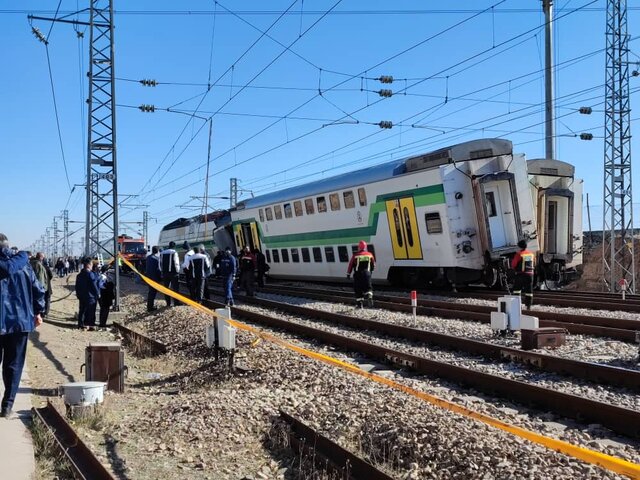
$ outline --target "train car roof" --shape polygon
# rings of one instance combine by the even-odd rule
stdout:
[[[204,215],[198,215],[193,217],[187,218],[179,218],[164,226],[160,231],[165,231],[179,228],[191,225],[193,223],[210,223],[212,222],[219,226],[218,223],[223,219],[223,223],[225,223],[224,218],[229,216],[229,210],[219,210],[217,211],[211,212]]]
[[[532,159],[527,161],[527,170],[530,175],[552,176],[567,177],[573,177],[575,173],[575,167],[568,163],[557,160],[549,159]]]
[[[512,153],[512,142],[502,139],[480,139],[458,144],[431,152],[391,161],[312,182],[269,193],[250,199],[245,199],[239,202],[236,209],[254,208],[284,201],[298,199],[332,191],[373,183],[410,172],[434,168],[444,164],[486,158],[501,155],[508,155]]]

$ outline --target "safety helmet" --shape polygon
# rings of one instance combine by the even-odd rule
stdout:
[[[363,251],[367,249],[367,243],[365,241],[361,240],[358,244],[358,249],[362,251]]]

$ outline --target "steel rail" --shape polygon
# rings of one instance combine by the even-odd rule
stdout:
[[[80,438],[74,430],[58,412],[50,402],[45,407],[39,408],[32,408],[33,414],[44,423],[52,433],[58,448],[68,461],[73,469],[76,478],[83,480],[115,480],[112,475]]]
[[[539,318],[539,326],[544,327],[559,327],[566,328],[570,333],[608,337],[618,340],[636,343],[636,331],[640,330],[640,321],[601,317],[555,313],[535,310],[530,313]],[[416,314],[454,319],[471,320],[483,323],[490,323],[490,312],[496,310],[489,306],[466,304],[458,304],[444,301],[419,299]],[[342,291],[332,290],[333,291],[278,286],[280,287],[265,287],[262,291],[274,294],[286,295],[286,292],[294,292],[295,295],[335,303],[353,304],[353,297]],[[401,297],[376,296],[375,301],[376,306],[395,311],[412,312],[410,299]]]
[[[300,420],[280,409],[280,417],[290,426],[289,438],[291,445],[296,449],[293,451],[302,453],[320,467],[328,467],[331,472],[341,479],[368,480],[393,480],[393,478],[375,467],[371,464],[311,428]]]
[[[141,333],[128,328],[118,322],[112,322],[113,327],[122,334],[124,338],[133,343],[140,342],[147,347],[149,353],[156,354],[163,354],[167,353],[167,346],[164,344]]]
[[[640,371],[581,361],[540,353],[525,351],[496,344],[389,323],[330,312],[254,297],[238,296],[242,301],[285,312],[344,325],[350,327],[376,331],[394,338],[425,343],[436,346],[481,356],[489,359],[507,361],[522,364],[526,367],[569,376],[595,383],[602,383],[640,391]]]
[[[532,405],[583,422],[598,423],[618,433],[631,437],[640,437],[640,411],[633,410],[530,384],[433,360],[307,326],[239,308],[233,307],[232,311],[242,318],[257,323],[307,337],[354,352],[358,352],[382,362],[390,363],[426,375],[439,378],[492,395],[501,397],[527,405]],[[219,302],[203,301],[203,304],[218,307]]]

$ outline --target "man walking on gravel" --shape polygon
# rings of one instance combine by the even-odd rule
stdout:
[[[85,330],[95,330],[96,316],[96,310],[97,304],[100,294],[98,283],[98,279],[92,271],[92,260],[88,257],[83,259],[82,263],[83,267],[81,271],[76,278],[75,290],[76,295],[79,300],[78,328]]]
[[[232,291],[233,283],[237,270],[237,262],[235,258],[231,253],[231,249],[227,247],[224,254],[220,260],[219,266],[219,270],[222,280],[226,298],[225,301],[226,305],[230,306],[234,305],[233,295]]]
[[[0,360],[2,364],[2,373],[4,384],[4,393],[1,404],[0,417],[11,418],[13,405],[19,386],[26,355],[28,334],[42,323],[42,314],[45,308],[45,293],[44,288],[37,279],[28,261],[27,253],[23,252],[13,254],[9,248],[9,243],[7,237],[0,233]]]
[[[354,272],[354,289],[356,300],[356,304],[358,308],[362,308],[365,300],[366,300],[369,307],[373,307],[373,295],[371,278],[371,274],[374,270],[375,266],[375,259],[372,253],[367,251],[367,243],[364,241],[359,241],[358,250],[352,257],[349,263],[347,273],[347,278],[350,278],[352,271]]]
[[[160,283],[162,278],[162,272],[160,267],[159,246],[153,246],[151,255],[146,258],[146,265],[145,272],[147,277],[155,282]],[[148,286],[147,305],[147,311],[152,311],[156,310],[155,301],[157,290],[150,285]]]
[[[527,242],[521,239],[518,243],[520,251],[516,253],[512,260],[511,266],[515,273],[514,289],[513,291],[514,295],[523,295],[526,308],[530,310],[532,305],[533,297],[533,283],[535,268],[535,254],[527,249]]]

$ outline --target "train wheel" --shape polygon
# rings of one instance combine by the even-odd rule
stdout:
[[[482,281],[487,287],[491,288],[495,286],[498,280],[499,276],[497,271],[494,267],[488,266],[483,269],[482,275]]]

